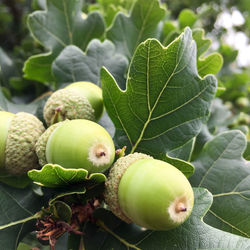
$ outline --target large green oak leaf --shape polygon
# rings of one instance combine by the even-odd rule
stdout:
[[[83,17],[81,9],[82,9],[82,0],[73,0],[69,1],[65,0],[47,0],[47,10],[43,11],[36,11],[29,15],[28,20],[28,26],[34,38],[50,51],[49,52],[31,57],[26,61],[24,68],[25,77],[29,79],[45,82],[53,81],[53,77],[51,73],[51,64],[61,51],[68,45],[77,45],[80,49],[85,50],[89,42],[94,38],[99,38],[103,35],[105,28],[104,20],[99,13],[95,12],[90,13],[86,18]]]
[[[143,229],[134,225],[130,225],[123,223],[114,230],[114,231],[118,237],[108,234],[106,238],[102,238],[102,245],[97,249],[117,249],[121,250],[126,249],[139,249],[143,250],[162,249],[169,249],[173,250],[188,249],[192,250],[197,249],[250,249],[250,239],[242,237],[226,232],[217,229],[210,226],[203,222],[203,218],[211,206],[213,199],[212,195],[208,190],[201,188],[194,188],[195,200],[195,204],[190,218],[183,224],[175,229],[167,231],[152,231]],[[108,227],[110,222],[103,217],[104,222]]]
[[[148,38],[159,38],[160,32],[158,26],[161,20],[165,17],[166,11],[160,4],[159,0],[137,0],[134,5],[129,16],[121,12],[117,14],[111,26],[107,31],[107,38],[113,42],[116,46],[119,53],[124,54],[127,58],[131,59],[136,48],[139,44]]]
[[[162,156],[179,148],[187,143],[195,137],[201,130],[202,124],[206,122],[209,112],[210,105],[216,91],[216,78],[210,74],[204,78],[200,78],[197,72],[196,61],[196,45],[192,38],[192,33],[190,29],[186,28],[184,33],[179,36],[175,41],[165,48],[155,39],[149,39],[139,45],[134,55],[129,68],[127,83],[127,87],[125,91],[121,90],[110,73],[104,67],[101,72],[101,78],[106,109],[116,128],[115,140],[119,147],[127,145],[127,152],[142,152],[147,153],[157,158],[162,158]],[[170,157],[175,157],[172,153]]]
[[[245,160],[242,155],[245,150],[247,142],[243,133],[237,130],[234,130],[221,133],[205,144],[205,145],[201,153],[193,163],[196,170],[194,174],[190,179],[192,186],[205,187],[213,194],[214,200],[213,204],[205,218],[205,222],[220,229],[247,237],[250,237],[250,161]]]

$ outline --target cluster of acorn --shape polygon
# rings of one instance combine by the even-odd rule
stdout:
[[[145,228],[156,230],[166,230],[176,227],[184,222],[190,215],[193,207],[194,197],[192,188],[187,179],[177,168],[165,162],[154,159],[150,156],[140,153],[136,153],[121,157],[113,164],[115,157],[115,147],[112,139],[106,130],[95,122],[101,117],[104,108],[101,89],[97,85],[87,82],[77,82],[53,93],[44,106],[44,119],[49,127],[46,131],[41,122],[34,116],[24,112],[13,114],[8,112],[0,111],[0,170],[15,176],[20,176],[25,174],[30,170],[49,163],[58,164],[65,168],[85,168],[89,173],[104,172],[112,165],[105,186],[104,196],[106,202],[114,214],[127,223],[133,222]]]

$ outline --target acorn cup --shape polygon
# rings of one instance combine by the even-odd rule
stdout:
[[[113,141],[110,135],[103,127],[96,123],[88,120],[80,119],[68,120],[55,124],[47,129],[43,135],[39,139],[36,145],[36,152],[41,166],[42,166],[48,163],[57,164],[65,168],[75,169],[80,168],[86,169],[90,173],[101,173],[108,169],[113,163],[115,155],[115,149]]]
[[[173,166],[165,162],[154,159],[147,155],[140,153],[134,153],[118,159],[110,170],[109,176],[105,184],[105,191],[104,193],[105,201],[115,215],[127,223],[133,222],[142,227],[153,230],[167,230],[172,229],[182,224],[190,215],[193,209],[194,197],[192,187],[183,173]]]
[[[50,97],[45,104],[43,114],[47,125],[49,126],[53,124],[67,119],[71,120],[76,119],[85,119],[94,121],[98,121],[102,115],[104,110],[104,106],[103,102],[102,91],[100,87],[93,83],[89,82],[82,81],[80,82],[76,82],[69,85],[66,88],[55,91]]]
[[[15,114],[9,113],[11,112],[0,111],[0,171],[8,172],[10,174],[14,176],[19,176],[24,175],[28,171],[32,169],[39,168],[38,159],[35,152],[35,144],[40,136],[45,130],[42,123],[33,115],[28,113],[22,112]]]

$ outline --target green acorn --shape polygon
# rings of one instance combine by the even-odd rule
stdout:
[[[246,97],[240,97],[236,99],[236,105],[241,108],[245,108],[249,106],[250,104],[250,102],[248,98]]]
[[[15,114],[3,111],[0,111],[0,169],[6,171],[12,175],[17,176],[23,175],[28,171],[35,168],[39,168],[38,159],[35,152],[35,144],[40,136],[45,130],[42,123],[34,116],[28,113],[22,112]]]
[[[134,153],[118,159],[111,169],[109,175],[108,179],[105,184],[106,186],[104,195],[105,201],[109,206],[113,213],[122,220],[128,223],[133,222],[140,226],[154,230],[168,230],[176,227],[183,223],[190,215],[192,211],[194,200],[194,196],[192,188],[187,179],[182,172],[173,166],[165,162],[154,159],[147,155],[139,153]]]
[[[98,121],[102,115],[104,110],[102,91],[97,85],[89,82],[76,82],[69,85],[65,88],[57,91],[53,93],[47,101],[44,107],[44,118],[48,126],[60,121],[68,119],[70,120],[75,119],[85,119],[94,121]]]
[[[98,124],[89,120],[79,119],[68,120],[55,124],[47,129],[43,135],[39,139],[36,145],[36,152],[39,158],[40,165],[42,166],[48,163],[58,164],[65,168],[82,168],[88,170],[89,173],[103,172],[111,166],[114,160],[115,154],[115,149],[113,141],[111,137],[105,129]]]

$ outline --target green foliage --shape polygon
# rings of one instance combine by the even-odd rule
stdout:
[[[129,152],[142,151],[159,158],[162,153],[166,153],[186,143],[199,133],[202,123],[206,120],[208,113],[208,108],[216,90],[216,79],[210,75],[202,80],[196,74],[196,59],[194,56],[196,52],[195,42],[193,42],[190,29],[186,29],[184,33],[168,47],[164,48],[155,40],[150,39],[138,46],[131,63],[128,75],[127,88],[125,92],[121,91],[112,77],[107,70],[103,69],[101,75],[103,92],[105,105],[108,113],[115,125],[116,129],[116,140],[121,148],[125,144],[128,148]]]
[[[43,204],[43,199],[42,199],[33,193],[32,189],[28,188],[22,189],[11,188],[4,185],[0,184],[0,202],[1,206],[0,209],[1,213],[0,224],[0,231],[1,229],[0,237],[1,247],[8,249],[16,249],[23,236],[29,232],[33,231],[34,226],[33,223],[26,223],[24,222],[20,224],[2,229],[2,227],[18,220],[25,219],[30,216],[32,217],[34,213],[38,212]]]
[[[89,12],[97,10],[101,12],[106,22],[107,27],[109,27],[111,24],[116,14],[120,11],[126,13],[128,13],[130,9],[135,1],[133,0],[97,0],[96,2],[98,3],[90,5],[89,6],[88,10],[91,11]]]
[[[143,152],[170,163],[189,177],[195,193],[195,205],[191,217],[182,225],[176,229],[164,232],[145,230],[135,225],[122,222],[109,211],[103,201],[104,182],[107,173],[89,175],[85,169],[67,170],[57,165],[47,164],[40,170],[33,170],[28,173],[32,180],[7,176],[3,171],[0,175],[0,191],[0,236],[1,248],[10,250],[36,247],[46,250],[50,248],[37,242],[35,220],[42,219],[48,222],[48,218],[68,228],[60,238],[55,239],[55,249],[160,249],[248,249],[250,245],[249,201],[250,121],[250,68],[237,66],[238,51],[224,42],[225,29],[215,24],[218,14],[225,10],[230,12],[236,8],[244,12],[245,24],[232,28],[249,35],[250,22],[248,0],[241,1],[229,0],[224,3],[210,0],[201,5],[201,0],[170,1],[146,0],[99,0],[95,1],[71,0],[38,0],[4,1],[0,6],[0,109],[16,113],[22,111],[31,113],[43,120],[42,110],[50,92],[76,81],[90,81],[102,87],[106,111],[99,122],[112,135],[118,149],[127,147],[125,153]]]
[[[100,68],[103,66],[110,70],[119,83],[122,88],[125,88],[125,81],[124,77],[127,67],[128,63],[126,58],[122,55],[115,53],[115,47],[111,41],[105,40],[102,44],[99,40],[93,39],[89,44],[86,50],[86,54],[83,53],[78,47],[74,46],[67,46],[60,54],[52,64],[52,70],[55,77],[56,82],[56,86],[59,87],[63,84],[69,84],[76,81],[89,81],[97,84],[100,86],[99,76]]]
[[[184,27],[189,26],[191,29],[192,27],[196,21],[197,20],[197,16],[196,15],[192,10],[188,9],[185,9],[181,11],[178,17],[179,24],[181,29],[186,28]]]
[[[141,230],[140,228],[121,224],[115,231],[119,236],[126,237],[125,246],[116,238],[110,235],[106,237],[102,245],[101,249],[108,249],[112,248],[117,249],[126,249],[130,247],[133,249],[144,249],[148,250],[153,249],[215,249],[238,249],[236,248],[245,249],[250,246],[250,242],[248,239],[223,232],[210,226],[203,222],[203,218],[209,209],[213,201],[212,194],[205,189],[200,188],[194,189],[195,195],[195,205],[191,216],[184,224],[177,228],[169,231],[158,231]]]
[[[50,82],[54,80],[51,71],[51,65],[53,61],[62,50],[68,45],[77,45],[80,49],[85,50],[89,41],[94,38],[98,38],[102,36],[104,31],[104,23],[102,18],[98,13],[92,12],[85,20],[82,16],[81,7],[82,9],[82,0],[65,1],[48,0],[48,6],[46,11],[38,11],[31,14],[28,19],[28,25],[31,32],[35,39],[36,39],[50,51],[47,53],[33,56],[25,63],[24,70],[26,78],[43,82]]]
[[[143,0],[137,0],[134,5],[129,16],[128,16],[120,12],[116,17],[111,27],[107,31],[107,38],[111,40],[115,45],[119,53],[124,54],[127,58],[131,59],[136,48],[139,44],[144,41],[148,38],[159,38],[160,32],[158,29],[159,22],[164,18],[165,14],[165,8],[161,7],[158,0],[147,1]]]
[[[196,170],[194,175],[190,179],[193,186],[207,188],[213,195],[214,200],[209,212],[205,218],[205,222],[213,226],[226,231],[241,235],[245,237],[250,237],[250,225],[249,220],[246,220],[250,215],[249,209],[245,209],[250,206],[250,188],[249,184],[250,174],[250,162],[245,160],[242,155],[246,147],[246,137],[239,131],[235,130],[222,133],[217,136],[212,140],[207,143],[198,158],[193,162]]]

